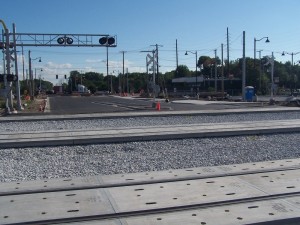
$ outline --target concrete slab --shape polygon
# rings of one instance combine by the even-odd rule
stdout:
[[[131,225],[154,225],[158,224],[187,225],[193,225],[197,224],[202,225],[218,224],[227,225],[236,225],[260,223],[268,221],[278,221],[278,224],[284,225],[285,224],[292,221],[299,221],[300,209],[296,208],[288,203],[287,202],[290,198],[284,198],[279,200],[274,200],[256,201],[249,203],[242,203],[224,206],[218,206],[207,208],[203,208],[164,213],[157,213],[146,215],[129,217],[117,219],[112,219],[89,221],[85,221],[66,223],[58,223],[61,225]],[[298,198],[291,198],[294,199],[300,199]]]
[[[203,209],[199,209],[176,212],[156,214],[136,217],[124,218],[124,219],[128,225],[141,225],[139,224],[148,225],[158,224],[187,225],[193,225],[197,224],[202,225],[218,224],[227,225],[238,225],[259,223],[269,221],[284,220],[300,218],[299,217],[300,210],[286,203],[284,200],[279,200],[257,201],[249,203],[245,203],[232,205],[215,207]],[[284,225],[283,221],[277,224]],[[93,225],[91,222],[89,225]]]
[[[2,196],[0,199],[0,224],[8,224],[32,222],[40,223],[38,221],[52,220],[64,218],[70,218],[95,215],[108,214],[113,214],[114,211],[103,190],[99,189],[100,190],[87,190],[63,192],[33,194],[10,196]]]
[[[286,171],[281,171],[265,173],[257,174],[244,175],[238,176],[236,177],[254,186],[258,189],[264,191],[265,193],[272,194],[279,194],[296,192],[300,192],[300,181],[299,174],[300,170],[290,170]]]
[[[116,187],[107,189],[107,191],[116,212],[120,212],[139,211],[156,209],[161,208],[169,208],[190,205],[196,205],[214,202],[218,202],[256,197],[264,196],[265,193],[232,177],[220,177],[216,178],[212,178],[200,180],[190,180],[167,183],[158,183],[154,184]]]
[[[51,192],[35,194],[18,195],[4,196],[0,197],[0,224],[19,223],[34,222],[38,224],[38,221],[52,220],[94,216],[101,216],[105,217],[114,215],[116,213],[136,212],[141,211],[155,209],[169,208],[181,206],[196,205],[211,202],[217,202],[235,199],[239,199],[264,196],[264,193],[254,188],[243,183],[232,177],[209,179],[188,181],[169,183],[162,183],[147,185],[129,186],[112,188],[71,191],[57,192]]]
[[[81,219],[86,216],[93,219],[104,218],[113,218],[96,224],[125,224],[129,225],[146,224],[221,224],[240,224],[287,219],[300,219],[299,173],[300,169],[265,173],[187,180],[115,187],[53,192],[48,192],[32,194],[12,194],[0,197],[0,224],[7,224],[33,222],[39,225],[39,221],[69,219]],[[174,173],[185,175],[201,171],[205,173],[205,168],[191,169],[164,172],[160,175],[174,177]],[[276,165],[280,167],[297,164],[300,160],[281,160],[276,163],[268,162],[269,167]],[[297,192],[296,196],[279,199],[257,199],[268,197],[275,194],[289,194]],[[83,183],[101,183],[106,181],[93,177],[93,179],[79,180]],[[151,215],[128,217],[121,218],[125,213],[136,214],[146,214],[151,211]],[[206,172],[213,175],[220,172],[217,166]],[[73,180],[64,180],[66,187],[75,185]],[[240,167],[240,169],[247,168],[251,171],[251,166],[247,164]],[[56,182],[48,182],[51,185],[59,187]],[[255,163],[254,169],[259,166],[264,163]],[[94,224],[93,222],[80,222],[80,224]],[[149,179],[149,174],[139,175]],[[45,181],[37,185],[49,184]],[[181,206],[184,211],[177,211]],[[163,210],[168,212],[158,213]],[[118,219],[112,219],[117,215]],[[39,190],[44,188],[38,186]],[[219,205],[226,202],[224,206]],[[228,173],[223,170],[223,174]]]
[[[13,182],[1,183],[0,188],[0,195],[16,194],[21,193],[28,192],[26,193],[36,192],[40,192],[53,191],[69,189],[80,189],[93,186],[100,186],[104,184],[102,180],[101,181],[101,176],[88,176],[86,177],[67,178],[57,179],[40,180],[34,181],[25,181]]]
[[[185,179],[199,179],[208,177],[212,177],[221,176],[225,175],[224,171],[220,171],[217,167],[200,167],[198,168],[192,168],[172,170],[162,171],[153,171],[142,173],[119,174],[113,175],[104,175],[101,177],[102,181],[106,184],[116,185],[120,185],[125,184],[130,185],[138,183],[149,183],[173,181],[177,181]]]
[[[99,187],[124,186],[137,184],[173,181],[178,181],[186,179],[199,179],[216,177],[220,176],[237,175],[245,173],[251,173],[264,172],[272,170],[282,170],[295,169],[300,167],[300,158],[298,159],[291,159],[271,161],[260,162],[240,164],[236,164],[210,167],[202,167],[181,169],[160,171],[151,171],[143,173],[116,174],[114,175],[103,175],[83,177],[64,178],[33,181],[25,181],[1,183],[0,188],[0,195],[34,192],[53,191],[67,189],[69,188],[76,189]]]
[[[240,164],[225,165],[221,166],[207,167],[203,167],[180,169],[175,170],[159,171],[152,171],[144,173],[117,174],[115,175],[103,175],[100,179],[106,184],[116,185],[119,184],[131,184],[145,182],[159,182],[169,180],[198,179],[210,177],[225,176],[238,174],[245,173],[254,173],[277,169],[280,170],[296,168],[300,168],[300,159],[288,159],[286,160],[280,160],[260,162]]]

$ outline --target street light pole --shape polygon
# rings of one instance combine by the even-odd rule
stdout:
[[[39,62],[43,62],[41,61],[41,57],[38,57],[34,59],[31,58],[31,52],[29,49],[28,53],[29,67],[29,72],[30,82],[31,80],[30,85],[31,83],[30,90],[30,96],[32,101],[34,98],[34,94],[35,90],[34,85],[34,81],[32,71],[32,61],[39,59]]]
[[[257,40],[258,39],[254,38],[254,66],[257,64],[255,63],[256,57],[256,42],[258,41],[262,41],[260,40],[266,39],[265,43],[269,43],[270,42],[268,38],[269,37],[264,37]]]
[[[198,60],[197,51],[193,52],[191,51],[186,51],[185,55],[188,55],[188,52],[193,53],[191,54],[195,54],[196,60],[196,65],[195,63],[196,67],[196,71],[195,69],[196,73],[196,95],[198,99],[198,88],[197,73],[197,68]]]
[[[261,92],[262,83],[261,72],[261,63],[260,61],[259,72],[259,88]],[[259,52],[259,58],[261,62],[261,52],[264,50],[259,50],[256,52]]]
[[[286,54],[291,55],[291,61],[292,59],[291,64],[293,67],[293,56],[299,54],[300,52],[292,53],[294,52],[291,53],[284,51],[282,52],[282,56],[284,56]]]
[[[274,82],[274,53],[272,52],[271,67],[271,97],[270,102],[272,103],[274,102],[273,97]]]

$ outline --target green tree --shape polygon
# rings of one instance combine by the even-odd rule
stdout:
[[[209,67],[212,63],[212,59],[208,56],[200,56],[198,62],[197,66],[200,67],[204,68]]]
[[[190,71],[186,65],[179,65],[177,69],[177,74],[175,74],[175,76],[176,78],[181,77],[189,77],[191,76],[191,72]]]

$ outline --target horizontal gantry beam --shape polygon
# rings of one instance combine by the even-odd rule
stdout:
[[[15,33],[16,41],[16,46],[47,46],[74,47],[117,47],[117,39],[116,35],[102,34],[52,34],[30,33]],[[10,32],[10,36],[14,35]],[[13,46],[13,43],[9,44]]]

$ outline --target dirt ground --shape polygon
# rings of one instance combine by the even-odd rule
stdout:
[[[22,109],[22,113],[43,113],[46,105],[46,102],[45,102],[47,98],[42,96],[39,96],[32,101],[28,102],[24,104],[22,104],[24,109],[23,111]]]
[[[22,100],[22,107],[25,109],[20,112],[16,110],[15,110],[11,113],[26,113],[24,114],[31,113],[43,113],[46,105],[47,97],[46,95],[39,95],[33,100]],[[5,108],[0,108],[0,115],[5,115]],[[16,107],[16,102],[14,102],[14,107]]]

